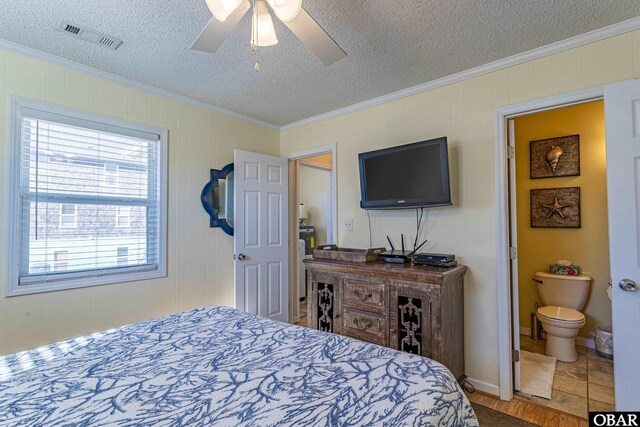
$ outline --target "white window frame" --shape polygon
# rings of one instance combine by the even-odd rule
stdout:
[[[8,259],[4,295],[8,297],[78,288],[161,278],[167,276],[167,200],[168,130],[160,128],[96,114],[48,103],[15,96],[10,97],[9,121],[11,149],[9,203],[7,203],[4,212],[9,219],[9,247],[7,253]],[[132,133],[139,132],[158,135],[159,153],[157,184],[157,192],[159,200],[158,237],[158,263],[156,269],[150,270],[138,266],[123,270],[118,273],[112,273],[79,279],[75,278],[34,285],[20,285],[21,220],[20,215],[20,175],[21,137],[23,113],[24,109],[37,110],[67,116],[71,119],[94,122],[96,129],[118,127]]]
[[[65,203],[60,203],[59,223],[59,227],[63,229],[70,229],[77,228],[77,210],[78,212],[77,204]],[[63,214],[63,205],[74,206],[74,214]],[[63,222],[63,217],[73,217],[73,222],[65,225]]]

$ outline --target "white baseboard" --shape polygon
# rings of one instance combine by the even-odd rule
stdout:
[[[500,394],[499,390],[499,386],[471,378],[465,379],[477,390],[498,397]]]
[[[594,349],[595,347],[595,343],[593,339],[586,338],[580,337],[576,337],[576,345],[581,346],[588,348]],[[531,329],[527,327],[520,327],[519,329],[520,335],[523,335],[530,336],[531,332]]]

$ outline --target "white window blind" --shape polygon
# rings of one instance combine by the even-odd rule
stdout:
[[[48,111],[23,107],[14,123],[19,126],[19,168],[18,186],[19,222],[18,288],[36,290],[49,287],[56,289],[135,280],[140,273],[164,271],[163,197],[161,136],[157,134]]]

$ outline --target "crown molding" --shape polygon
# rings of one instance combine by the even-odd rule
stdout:
[[[537,48],[483,65],[388,94],[305,119],[282,126],[279,130],[284,131],[305,126],[351,113],[441,87],[456,83],[519,64],[531,61],[570,49],[582,46],[639,29],[640,25],[640,16],[628,20]]]
[[[248,122],[252,124],[271,129],[280,130],[280,126],[233,111],[229,110],[182,95],[147,84],[143,83],[108,72],[104,71],[31,48],[14,43],[6,40],[0,39],[0,47],[13,52],[68,68],[91,75],[95,77],[107,80],[162,97],[208,111],[224,115]]]
[[[640,16],[625,21],[550,44],[467,70],[361,102],[337,109],[332,111],[280,126],[240,113],[229,110],[160,88],[123,77],[15,43],[0,39],[0,47],[21,54],[82,72],[132,88],[140,90],[205,110],[235,118],[256,125],[275,130],[284,131],[305,126],[417,94],[473,78],[485,74],[544,57],[567,50],[585,45],[632,31],[640,29]]]

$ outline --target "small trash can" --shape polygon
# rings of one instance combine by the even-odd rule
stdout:
[[[597,327],[595,331],[595,341],[596,353],[600,356],[609,359],[613,359],[613,336],[611,328],[607,327]]]
[[[531,339],[535,340],[539,340],[543,339],[542,334],[542,325],[539,321],[536,313],[531,313],[531,333],[530,335]]]

